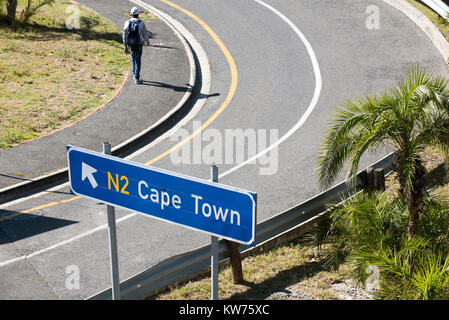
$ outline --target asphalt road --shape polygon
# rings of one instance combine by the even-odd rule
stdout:
[[[264,133],[274,128],[282,142],[265,164],[258,161],[238,168],[235,157],[227,164],[223,155],[218,163],[221,183],[258,192],[258,223],[319,193],[314,167],[319,145],[334,108],[347,99],[388,88],[413,64],[417,63],[438,74],[447,75],[444,61],[425,34],[401,13],[378,0],[303,1],[209,0],[176,0],[176,4],[202,19],[202,24],[185,13],[162,1],[146,0],[149,4],[165,12],[183,24],[195,37],[206,51],[211,70],[211,85],[209,95],[199,113],[183,127],[191,133],[199,123],[208,125],[203,131],[203,147],[209,145],[209,138],[218,132],[224,139],[226,130],[240,129]],[[70,299],[86,298],[110,286],[109,259],[107,229],[101,228],[106,222],[105,206],[94,201],[81,199],[55,205],[0,222],[0,298],[23,299],[49,298]],[[208,243],[210,236],[123,210],[117,210],[120,278],[124,280],[171,256],[188,251]],[[176,165],[169,154],[155,161],[152,165],[201,178],[209,178],[209,165],[205,163]],[[46,194],[2,207],[12,212],[70,198],[64,187],[57,193]],[[167,150],[178,142],[165,139],[135,157],[135,161],[147,163]],[[374,4],[380,8],[380,29],[366,29],[366,7]],[[118,7],[133,7],[133,2],[118,1],[96,2],[95,9],[102,14]],[[71,288],[66,284],[71,273],[67,266],[76,266],[80,272],[80,288]],[[362,166],[366,166],[383,155],[377,154],[363,159]],[[260,167],[273,169],[273,174],[261,175]],[[191,142],[191,162],[194,162],[194,146]],[[246,146],[245,158],[250,154],[251,146]],[[257,153],[268,146],[256,146]],[[205,24],[216,34],[212,37]],[[82,0],[87,6],[94,1]],[[230,54],[224,53],[223,44]],[[270,10],[265,3],[278,11]],[[234,60],[235,70],[231,68]]]

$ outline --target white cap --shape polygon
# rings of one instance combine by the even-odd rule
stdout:
[[[140,11],[137,7],[133,7],[130,12],[132,16],[133,15],[137,15],[141,12]]]

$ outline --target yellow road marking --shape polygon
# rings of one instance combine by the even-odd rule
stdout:
[[[67,199],[59,201],[52,202],[38,206],[34,207],[30,209],[20,211],[10,215],[3,217],[0,218],[0,222],[6,220],[16,217],[22,214],[27,214],[33,211],[37,211],[37,210],[46,208],[54,206],[60,204],[70,202],[74,200],[79,199],[82,197],[80,196],[74,196],[74,197]]]
[[[206,128],[226,109],[233,97],[236,91],[238,80],[237,68],[234,59],[224,44],[214,31],[201,19],[191,12],[167,0],[159,0],[173,7],[189,16],[204,28],[217,44],[227,59],[231,73],[231,85],[226,99],[213,115],[188,137],[178,143],[166,151],[145,163],[146,165],[150,165],[166,156],[192,139],[199,133]],[[70,202],[81,198],[81,196],[76,196],[71,198],[59,201],[52,202],[25,210],[0,218],[0,222],[9,219],[13,218],[21,214],[26,214],[30,212],[64,203]]]
[[[166,156],[186,143],[207,127],[226,109],[233,97],[237,88],[238,76],[236,65],[234,60],[232,56],[224,44],[221,40],[216,34],[204,21],[194,14],[187,10],[167,0],[159,0],[175,8],[189,16],[204,28],[209,34],[212,38],[217,44],[224,54],[228,62],[230,68],[231,74],[231,85],[227,96],[224,102],[217,110],[207,121],[203,123],[201,127],[196,130],[188,137],[178,143],[163,153],[157,156],[145,164],[150,165]]]

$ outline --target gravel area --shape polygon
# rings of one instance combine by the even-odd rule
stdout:
[[[325,299],[330,300],[372,300],[373,297],[368,290],[356,287],[352,284],[350,278],[342,281],[333,283],[326,290],[320,290],[320,293],[314,293],[314,290],[302,284],[296,284],[287,288],[282,291],[275,292],[268,297],[267,300],[321,300]]]

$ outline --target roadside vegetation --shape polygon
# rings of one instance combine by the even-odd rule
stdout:
[[[227,265],[222,266],[220,273],[220,299],[349,299],[430,300],[449,299],[449,182],[446,165],[449,152],[449,88],[447,80],[433,75],[418,67],[413,67],[395,88],[379,94],[348,101],[339,109],[331,122],[329,132],[323,143],[317,166],[322,188],[330,186],[345,164],[349,162],[349,181],[354,181],[360,157],[366,152],[375,150],[386,145],[395,147],[397,156],[393,165],[393,173],[388,175],[386,192],[365,192],[359,193],[343,203],[329,206],[328,212],[317,220],[313,229],[297,241],[265,252],[261,251],[242,260],[245,283],[238,285],[233,284],[231,268]],[[154,299],[210,299],[210,278],[206,273],[194,280],[174,286],[152,297]],[[335,289],[344,284],[350,284],[344,295]],[[355,294],[361,290],[363,294]]]
[[[332,284],[341,282],[349,277],[348,268],[342,267],[338,272],[325,270],[321,261],[315,261],[313,252],[298,242],[292,242],[273,249],[267,250],[260,249],[257,253],[243,259],[242,264],[245,282],[241,284],[234,284],[232,278],[232,271],[229,263],[220,264],[219,281],[219,299],[245,300],[260,299],[285,299],[287,294],[291,294],[291,299],[338,299],[338,293],[330,288]],[[159,300],[210,300],[211,280],[207,272],[190,281],[173,286],[149,298]]]
[[[159,17],[147,10],[143,10],[139,15],[139,19],[145,21],[158,21],[160,20]],[[125,14],[124,15],[129,18],[132,18],[132,16],[129,12],[125,12]]]
[[[245,282],[240,285],[233,283],[231,267],[227,261],[220,266],[219,281],[219,299],[263,299],[322,300],[375,299],[387,298],[373,292],[375,288],[380,284],[376,282],[377,271],[375,265],[356,268],[356,260],[350,259],[350,242],[343,246],[339,246],[349,239],[350,232],[346,237],[337,238],[337,234],[331,233],[319,240],[319,235],[323,236],[323,227],[322,223],[330,221],[328,216],[324,216],[314,230],[303,237],[292,242],[267,250],[261,249],[251,255],[244,258],[242,262]],[[445,174],[445,159],[435,148],[426,147],[422,155],[423,162],[428,174],[426,180],[433,196],[437,197],[444,205],[449,202],[449,180]],[[198,300],[210,299],[210,271],[206,271],[193,279],[185,282],[181,282],[153,295],[148,299],[169,300],[181,300],[185,299]],[[384,193],[375,193],[368,195],[367,202],[363,204],[363,193],[350,201],[358,209],[371,207],[371,213],[376,210],[380,211],[380,206],[374,207],[376,198],[391,206],[398,205],[394,200],[399,188],[397,176],[393,173],[386,176],[386,189]],[[395,218],[402,227],[402,238],[406,235],[407,217],[404,213]],[[341,213],[344,207],[351,207],[350,203],[340,206],[329,204],[329,215]],[[340,224],[350,230],[341,220],[335,221],[331,230],[335,230]],[[384,215],[375,220],[378,223],[384,219],[386,214],[384,209]],[[365,281],[365,285],[354,276],[358,274]],[[428,229],[435,228],[434,224],[427,227]],[[410,295],[414,292],[416,297],[416,291],[408,291]],[[347,212],[345,219],[351,214]],[[443,223],[441,230],[445,227]],[[443,218],[445,214],[443,209]]]
[[[324,189],[332,185],[337,175],[347,166],[349,181],[354,182],[360,158],[367,152],[374,152],[385,147],[394,148],[396,155],[392,173],[387,176],[385,192],[373,191],[359,193],[341,204],[329,204],[329,211],[315,222],[314,227],[297,242],[285,245],[266,252],[260,252],[243,260],[243,268],[247,282],[242,285],[232,285],[230,266],[224,265],[220,274],[220,299],[363,299],[408,300],[449,300],[449,180],[448,176],[449,144],[449,81],[414,66],[394,88],[378,94],[372,94],[346,102],[339,108],[330,124],[328,133],[323,142],[317,166],[320,186]],[[158,299],[208,299],[210,295],[210,278],[204,275],[197,279],[170,288],[152,297]],[[406,0],[425,14],[449,41],[449,23],[422,4],[414,0]],[[344,294],[335,290],[340,284],[349,284],[353,287]],[[358,290],[365,294],[357,295]]]
[[[324,259],[326,267],[338,269],[341,262],[348,261],[352,264],[351,278],[358,284],[365,285],[369,275],[375,272],[375,297],[383,299],[449,299],[449,200],[432,190],[423,156],[424,151],[430,147],[439,151],[447,164],[449,157],[449,84],[447,80],[434,75],[414,66],[395,88],[376,95],[371,95],[346,102],[337,112],[331,122],[329,131],[323,142],[318,164],[320,184],[324,189],[333,182],[345,163],[349,163],[349,181],[354,181],[361,156],[367,152],[392,145],[396,156],[392,166],[398,185],[396,192],[387,194],[376,192],[359,194],[332,209],[330,214],[324,216],[309,235],[308,240],[318,248],[325,244],[331,246]]]
[[[396,157],[392,165],[395,181],[395,188],[389,188],[388,192],[368,192],[360,193],[341,204],[331,207],[329,213],[320,218],[313,230],[304,237],[309,246],[318,250],[325,268],[338,270],[343,262],[350,265],[352,281],[358,286],[371,287],[374,298],[392,300],[449,300],[449,204],[447,179],[449,154],[449,83],[447,79],[435,76],[418,67],[413,67],[396,87],[379,94],[373,94],[346,102],[337,112],[330,124],[330,128],[324,141],[318,163],[319,183],[324,188],[329,187],[346,162],[349,167],[349,181],[355,181],[356,173],[360,158],[365,153],[389,146],[394,148]],[[431,20],[447,39],[449,39],[449,23],[418,2],[408,0]],[[424,157],[436,153],[444,158],[439,167],[433,169],[438,175],[436,180],[430,173]],[[446,183],[441,187],[435,188],[436,181]]]
[[[49,1],[45,0],[19,0],[13,18],[7,18],[8,5],[15,0],[0,0],[0,148],[6,148],[18,143],[46,135],[58,129],[75,122],[92,112],[112,98],[123,81],[129,65],[128,59],[123,53],[120,31],[109,21],[87,8],[69,1],[59,0]],[[79,28],[67,29],[66,24],[67,20],[76,27],[76,18],[79,22]]]
[[[449,22],[444,19],[431,9],[421,2],[416,0],[405,0],[415,7],[425,15],[435,26],[443,35],[446,39],[447,40],[449,41]]]

